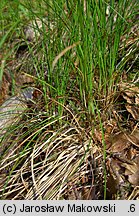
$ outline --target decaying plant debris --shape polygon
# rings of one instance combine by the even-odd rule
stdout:
[[[103,192],[103,151],[101,143],[102,139],[102,134],[99,132],[93,134],[90,127],[87,128],[88,132],[81,126],[79,118],[75,116],[67,110],[67,111],[61,119],[55,114],[51,117],[47,116],[47,113],[39,114],[32,116],[31,120],[27,113],[24,118],[28,121],[28,125],[22,120],[22,126],[17,129],[13,130],[13,134],[5,137],[1,144],[8,143],[9,150],[5,149],[5,156],[1,160],[1,166],[0,170],[1,174],[1,194],[3,190],[3,185],[6,181],[6,174],[16,162],[18,165],[10,177],[10,179],[2,196],[9,199],[41,199],[45,198],[50,199],[101,199]],[[115,123],[111,121],[111,124],[106,125],[106,131],[105,135],[107,156],[106,160],[107,178],[107,193],[109,198],[120,199],[137,198],[138,190],[137,190],[139,182],[139,174],[138,170],[139,162],[139,131],[137,123],[132,130],[127,130],[120,131]],[[64,119],[70,119],[70,125],[64,124]],[[127,113],[131,116],[131,122],[134,117],[127,109]],[[60,128],[58,122],[59,120],[63,122]],[[136,192],[134,195],[132,193],[133,188]],[[37,124],[37,131],[33,124]],[[22,153],[19,158],[16,156],[20,154],[21,151]],[[26,146],[27,142],[29,146],[26,150]],[[51,118],[51,123],[49,122]]]

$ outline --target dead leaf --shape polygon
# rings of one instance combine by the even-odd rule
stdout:
[[[139,88],[137,85],[136,87],[134,83],[121,83],[120,86],[120,90],[122,93],[123,98],[126,100],[126,104],[125,106],[127,110],[132,116],[134,119],[138,121],[139,119]]]
[[[132,161],[131,159],[131,163],[124,163],[120,166],[125,167],[125,175],[128,176],[128,180],[131,184],[135,185],[139,185],[139,156],[136,156]]]
[[[121,133],[114,135],[111,136],[111,142],[112,144],[109,150],[114,153],[114,152],[118,152],[119,153],[128,148],[130,144],[130,142],[126,137],[126,136],[122,131]]]
[[[136,121],[139,121],[139,105],[138,107],[135,105],[131,105],[127,104],[126,107],[127,110],[132,116]]]

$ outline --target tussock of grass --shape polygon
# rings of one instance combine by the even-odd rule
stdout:
[[[75,123],[74,119],[71,118],[71,123],[61,125],[61,128],[57,123],[59,118],[54,119],[51,117],[48,121],[43,123],[44,125],[39,128],[39,124],[35,129],[29,136],[17,145],[18,141],[12,147],[11,152],[6,154],[4,158],[1,161],[1,172],[5,170],[12,169],[9,175],[7,184],[5,180],[6,188],[1,190],[1,194],[3,192],[3,198],[22,199],[59,199],[70,198],[68,194],[74,194],[74,190],[77,190],[78,198],[82,199],[84,195],[82,189],[82,183],[86,177],[85,185],[83,187],[89,190],[96,190],[97,186],[93,185],[89,178],[100,177],[95,175],[100,172],[96,170],[97,158],[93,158],[99,154],[99,147],[93,144],[93,140],[89,138],[84,129],[80,127]],[[91,168],[93,165],[92,171],[88,169],[89,163],[92,162]],[[63,121],[65,118],[63,115]]]

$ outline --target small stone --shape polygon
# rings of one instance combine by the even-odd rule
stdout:
[[[34,88],[32,87],[28,87],[22,91],[16,96],[14,96],[8,99],[4,102],[0,108],[0,137],[7,131],[8,127],[9,127],[15,123],[19,120],[21,115],[25,110],[27,107],[27,102],[33,98],[33,94]]]

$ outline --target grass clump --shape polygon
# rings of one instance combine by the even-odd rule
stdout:
[[[45,0],[37,1],[19,0],[9,3],[5,0],[0,3],[1,25],[1,32],[0,49],[4,53],[2,56],[0,78],[1,83],[6,82],[4,78],[5,74],[9,74],[10,86],[7,92],[14,94],[19,91],[20,87],[34,86],[34,98],[23,115],[20,126],[16,125],[11,128],[12,134],[7,133],[2,140],[1,145],[6,142],[8,147],[8,151],[2,148],[1,153],[0,182],[0,188],[1,198],[8,199],[107,199],[107,182],[106,161],[107,138],[115,128],[121,128],[122,120],[117,119],[113,110],[117,112],[116,102],[120,100],[119,83],[124,79],[130,79],[126,73],[126,77],[123,72],[130,61],[131,66],[128,72],[129,73],[133,65],[137,63],[138,40],[134,34],[135,39],[131,40],[132,33],[131,29],[136,26],[136,16],[138,12],[138,2],[129,0],[123,1],[105,1],[101,0],[75,1],[62,1]],[[134,79],[137,77],[137,70],[135,69]],[[17,78],[22,74],[21,81]],[[123,109],[121,103],[119,109]],[[133,9],[132,13],[130,10],[131,6]],[[4,85],[0,87],[4,90]]]

